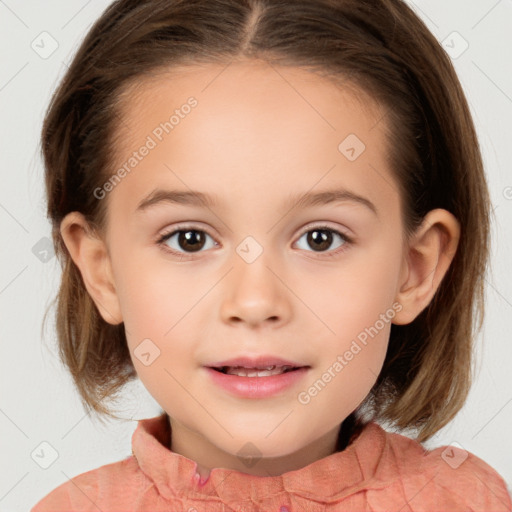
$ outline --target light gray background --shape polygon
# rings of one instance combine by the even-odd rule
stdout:
[[[85,413],[67,375],[57,359],[53,327],[41,334],[42,314],[57,291],[60,273],[56,258],[48,251],[49,224],[45,217],[42,166],[38,151],[41,122],[51,94],[88,28],[110,2],[109,0],[71,1],[0,0],[1,69],[0,73],[1,137],[0,223],[2,236],[0,277],[1,351],[0,449],[2,464],[0,487],[0,511],[26,511],[52,489],[76,475],[131,455],[131,438],[137,419],[155,416],[159,411],[158,405],[138,382],[128,388],[123,406],[126,422],[110,422],[106,428],[91,420]],[[493,272],[487,276],[487,315],[477,349],[478,371],[468,402],[454,421],[425,445],[430,448],[455,442],[483,459],[498,471],[512,489],[512,389],[510,376],[512,356],[511,322],[512,314],[512,171],[512,0],[506,0],[416,0],[410,4],[450,53],[470,103],[484,156],[497,223],[493,227]],[[40,466],[52,462],[53,449],[59,455],[46,470]],[[52,45],[52,37],[59,45],[51,55]]]

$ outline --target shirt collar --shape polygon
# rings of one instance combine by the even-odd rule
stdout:
[[[185,496],[191,499],[205,500],[209,499],[236,504],[240,497],[240,489],[244,489],[249,496],[259,496],[279,493],[284,491],[309,498],[320,496],[325,499],[348,495],[366,487],[376,472],[386,444],[386,432],[376,422],[370,422],[365,425],[357,438],[342,451],[334,453],[297,470],[290,471],[277,476],[254,476],[236,470],[223,468],[213,468],[205,483],[200,480],[196,462],[170,450],[170,428],[166,414],[153,418],[140,420],[132,438],[132,451],[143,473],[153,482],[162,496],[168,499],[178,496]]]

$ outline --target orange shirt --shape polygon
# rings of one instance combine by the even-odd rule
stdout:
[[[164,415],[140,421],[132,437],[132,456],[125,459],[82,474],[56,488],[32,508],[31,512],[73,512],[77,511],[126,512],[131,511],[242,512],[263,511],[267,512],[382,511],[418,512],[422,511],[512,511],[512,502],[504,481],[496,471],[475,455],[455,447],[442,447],[427,451],[417,442],[399,434],[387,432],[375,422],[369,422],[345,450],[337,452],[297,470],[277,476],[255,476],[229,469],[214,468],[205,482],[200,481],[195,462],[168,449],[170,430]]]

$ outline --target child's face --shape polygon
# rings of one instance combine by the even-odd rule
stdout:
[[[124,177],[109,194],[107,237],[116,291],[132,358],[141,381],[172,419],[173,449],[211,466],[234,467],[249,473],[261,472],[258,465],[246,467],[236,455],[250,440],[263,457],[281,457],[282,468],[332,453],[340,423],[362,402],[377,379],[385,357],[392,318],[401,305],[394,302],[402,279],[403,242],[399,192],[386,161],[383,111],[368,102],[363,108],[348,91],[298,69],[274,69],[268,65],[234,63],[227,67],[210,65],[173,73],[141,86],[126,107],[114,172],[138,152]],[[212,377],[208,365],[238,357],[255,357],[273,356],[308,366],[289,386],[269,396],[240,396],[223,388]],[[207,206],[160,201],[140,210],[137,206],[156,190],[207,193],[215,203]],[[375,210],[362,202],[350,200],[297,206],[297,196],[344,189],[372,203]],[[179,228],[184,231],[158,246],[156,239]],[[350,238],[350,243],[332,231],[315,232],[314,228],[332,229]],[[185,107],[188,97],[195,97],[196,106]],[[174,114],[171,126],[161,127]]]

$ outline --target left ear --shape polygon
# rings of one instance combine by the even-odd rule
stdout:
[[[460,237],[460,224],[453,214],[443,209],[436,209],[429,212],[407,245],[404,255],[398,293],[395,300],[402,305],[402,309],[394,316],[393,323],[398,325],[410,323],[426,308],[433,298],[455,255]]]

